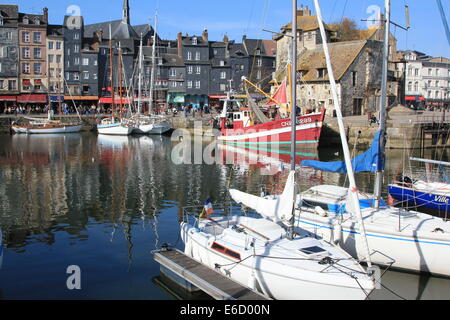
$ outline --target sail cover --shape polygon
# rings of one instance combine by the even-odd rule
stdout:
[[[378,131],[375,135],[371,147],[365,152],[363,154],[359,155],[352,159],[352,165],[355,172],[373,172],[380,171],[384,170],[384,166],[385,166],[383,153],[381,151],[381,131]],[[319,170],[331,172],[337,172],[342,174],[347,173],[347,169],[344,161],[330,162],[324,162],[312,160],[303,160],[301,164],[304,167],[311,167]]]
[[[285,188],[283,192],[279,197],[273,198],[263,198],[239,191],[240,190],[230,189],[230,194],[233,200],[246,206],[253,209],[264,217],[277,221],[289,221],[292,217],[294,201],[295,185],[295,171],[291,171],[286,182]]]
[[[271,120],[267,118],[257,105],[249,93],[247,85],[245,85],[245,88],[248,99],[248,102],[252,110],[256,116],[259,123],[266,123],[270,121]]]

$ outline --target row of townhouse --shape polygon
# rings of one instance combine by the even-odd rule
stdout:
[[[0,5],[0,112],[17,105],[38,105],[42,107],[49,103],[55,108],[74,104],[89,107],[101,105],[108,109],[120,97],[119,87],[123,88],[122,95],[137,100],[137,91],[139,46],[142,38],[144,62],[141,100],[145,109],[150,107],[150,87],[154,88],[152,105],[158,108],[190,104],[197,106],[217,103],[231,89],[243,93],[242,76],[247,77],[265,92],[270,91],[270,81],[275,70],[275,42],[271,40],[248,39],[244,36],[240,44],[225,36],[222,41],[209,41],[207,29],[199,36],[184,35],[180,32],[176,40],[162,40],[149,25],[131,26],[129,0],[124,0],[121,20],[85,25],[83,16],[65,16],[62,25],[49,24],[47,7],[43,9],[43,14],[21,14],[17,5]],[[111,86],[110,43],[113,49],[113,83]],[[119,50],[121,58],[121,83],[119,83]],[[152,68],[154,72],[154,83],[150,86]],[[153,52],[153,41],[157,49]],[[153,53],[156,59],[153,66]]]

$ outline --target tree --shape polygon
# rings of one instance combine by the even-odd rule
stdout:
[[[338,34],[340,41],[347,41],[356,40],[360,38],[360,29],[358,29],[356,22],[353,20],[348,18],[344,18],[340,23],[336,23]]]

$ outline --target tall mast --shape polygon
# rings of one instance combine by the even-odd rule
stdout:
[[[142,34],[141,35],[140,40],[139,59],[139,67],[138,86],[138,99],[137,114],[140,115],[141,111],[141,94],[142,76],[142,55],[143,51],[142,46],[143,45]]]
[[[153,87],[154,81],[155,61],[156,41],[157,20],[157,11],[155,14],[155,23],[153,39],[152,52],[152,63],[151,76],[150,83],[149,102],[149,113],[152,113],[153,109]]]
[[[390,23],[390,0],[385,0],[385,19],[384,23],[385,27],[382,69],[381,97],[380,100],[380,116],[379,116],[381,136],[380,147],[380,152],[384,155],[385,145],[386,123],[387,88],[387,84],[389,53],[389,45]],[[381,200],[381,196],[383,176],[383,171],[376,171],[376,177],[374,190],[375,200],[375,207],[379,208]]]
[[[297,60],[297,0],[293,0],[292,7],[293,12],[292,25],[292,53],[291,76],[291,80],[292,84],[290,90],[291,88],[291,170],[295,171],[296,142],[296,119],[297,121],[296,112],[296,86],[297,80],[296,76]]]
[[[333,94],[334,106],[336,111],[340,134],[349,180],[349,190],[353,208],[356,212],[356,215],[358,219],[360,233],[365,247],[367,263],[370,268],[371,264],[370,252],[367,241],[364,223],[363,222],[358,196],[358,192],[356,185],[350,154],[349,148],[346,136],[344,123],[343,122],[342,114],[338,98],[337,89],[327,43],[327,37],[323,23],[321,11],[318,0],[314,0],[319,25],[323,44],[323,48],[326,60],[327,67],[331,89]]]
[[[122,55],[121,44],[119,41],[119,46],[118,51],[119,49],[118,56],[118,72],[119,92],[119,100],[120,98],[119,107],[120,120],[122,119],[123,99],[123,93],[122,73]]]
[[[110,41],[109,39],[110,63],[110,76],[111,94],[112,114],[112,120],[114,123],[114,119],[115,115],[114,112],[115,106],[114,99],[115,97],[113,76],[114,72],[113,67],[113,55],[112,40],[111,23],[109,26]]]
[[[436,0],[437,2],[438,8],[440,12],[442,21],[443,23],[447,38],[449,44],[450,46],[450,32],[448,24],[446,17],[445,12],[443,8],[441,0]]]

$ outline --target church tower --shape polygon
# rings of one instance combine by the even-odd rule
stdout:
[[[130,24],[130,13],[129,0],[124,0],[123,10],[122,21],[128,24]]]

